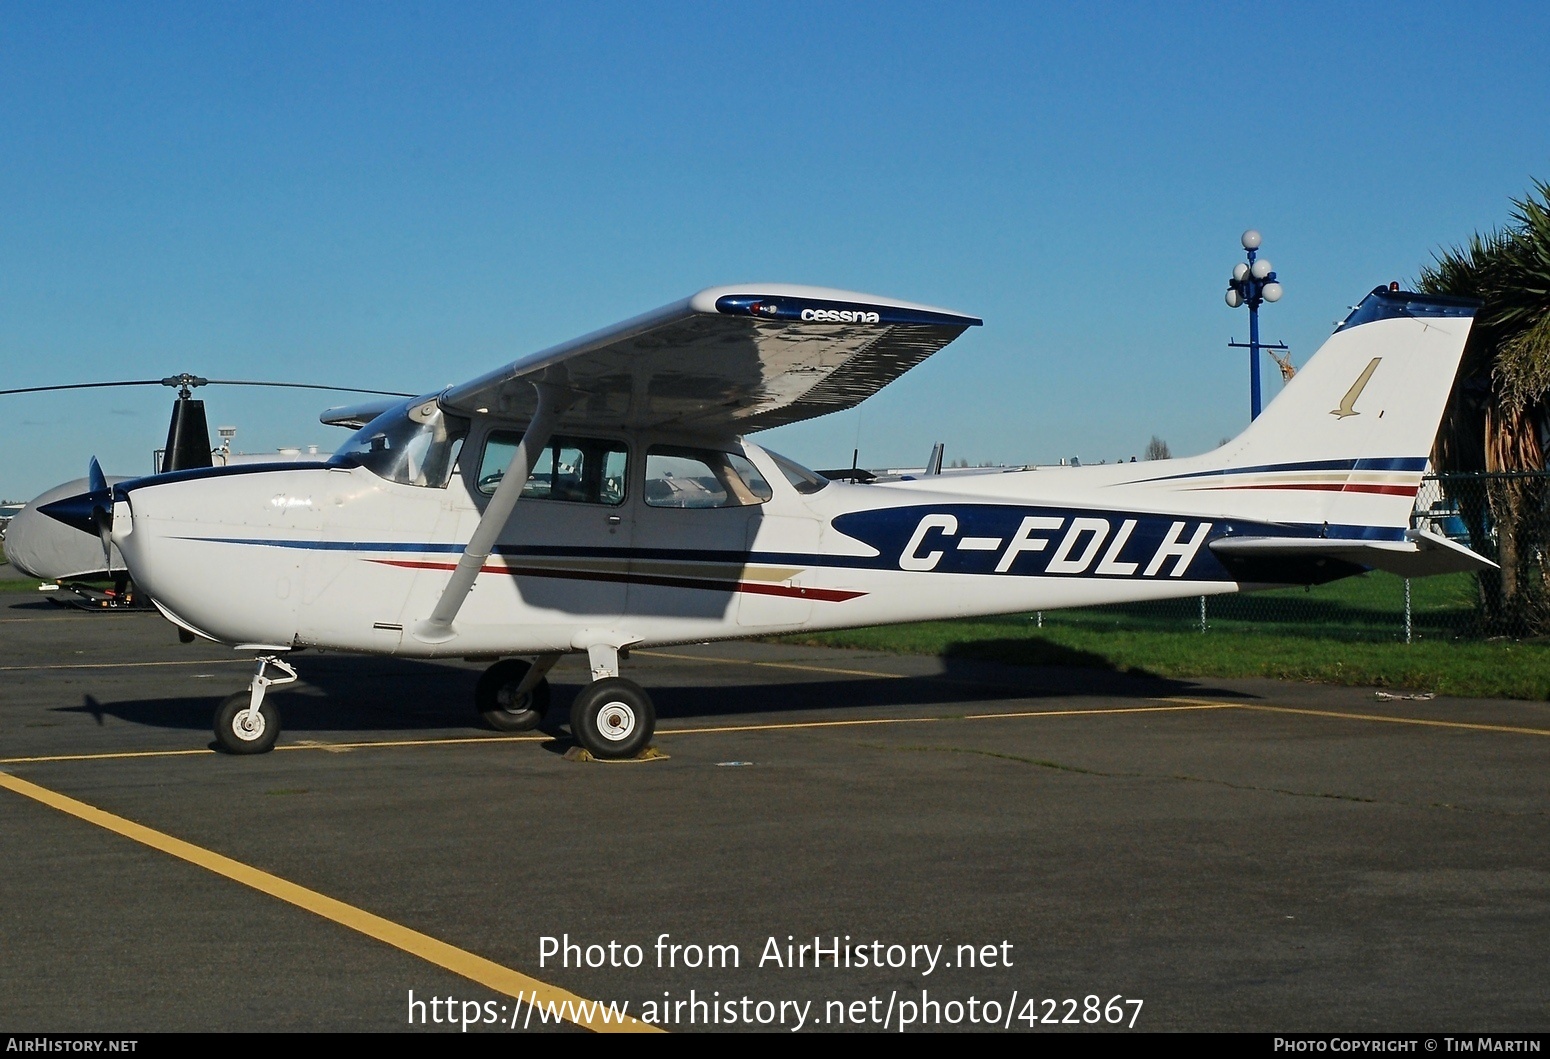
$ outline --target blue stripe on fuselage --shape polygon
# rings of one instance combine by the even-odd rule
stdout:
[[[115,484],[111,488],[114,500],[126,498],[133,490],[160,485],[199,480],[214,477],[236,476],[281,471],[312,470],[326,470],[328,465],[321,460],[270,462],[194,468],[165,472],[127,480]]]
[[[1229,574],[1206,545],[1224,536],[1321,538],[1355,541],[1404,541],[1404,528],[1349,525],[1267,524],[1234,520],[1218,522],[1193,516],[1003,505],[943,504],[890,508],[848,513],[832,519],[834,529],[878,552],[872,556],[694,548],[593,547],[536,544],[496,546],[493,554],[506,558],[649,560],[773,565],[870,570],[925,569],[921,559],[940,552],[929,569],[941,573],[1125,577],[1178,577],[1193,580],[1230,580]],[[183,537],[187,540],[325,552],[457,555],[465,551],[463,543]],[[1210,527],[1196,548],[1185,548],[1208,522]],[[1149,576],[1145,572],[1162,550],[1165,557]],[[1032,528],[1024,521],[1031,518],[1043,521]]]
[[[1155,482],[1234,475],[1319,471],[1395,471],[1412,472],[1423,471],[1428,460],[1424,457],[1401,458],[1341,459],[1262,465],[1239,468],[1214,468],[1204,471],[1184,473],[1137,480],[1137,482]]]

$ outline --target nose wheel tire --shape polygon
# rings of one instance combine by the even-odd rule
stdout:
[[[519,688],[532,668],[530,663],[516,658],[494,663],[481,676],[475,688],[475,704],[485,724],[498,731],[515,732],[531,730],[540,724],[550,704],[550,687],[546,678],[540,680],[529,690],[518,695]]]
[[[280,733],[279,713],[266,699],[255,712],[251,707],[251,692],[246,690],[230,696],[223,701],[217,711],[214,724],[215,739],[222,750],[234,754],[258,754],[267,752],[273,748]]]
[[[574,739],[595,757],[602,759],[620,759],[634,757],[647,747],[654,733],[655,713],[651,699],[641,687],[626,679],[611,677],[593,682],[578,695],[571,708],[571,726]]]

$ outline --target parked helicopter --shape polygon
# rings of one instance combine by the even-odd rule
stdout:
[[[864,294],[795,285],[718,287],[510,364],[471,381],[379,410],[324,466],[287,464],[181,471],[109,485],[95,469],[90,489],[42,510],[113,544],[162,613],[185,632],[256,654],[254,678],[217,710],[216,741],[234,754],[268,751],[280,732],[270,688],[297,679],[286,653],[305,647],[424,658],[490,659],[475,700],[487,722],[509,731],[535,727],[550,702],[546,674],[564,653],[585,652],[593,678],[569,711],[573,737],[598,758],[634,757],[649,744],[656,718],[649,694],[618,671],[631,647],[1321,583],[1376,567],[1412,576],[1492,564],[1412,519],[1414,500],[1477,306],[1473,302],[1376,288],[1245,432],[1214,451],[1185,459],[854,484],[830,481],[743,436],[854,406],[982,321],[957,312]]]
[[[43,515],[40,509],[57,500],[79,494],[90,485],[88,479],[79,479],[51,488],[30,501],[10,518],[5,535],[8,560],[24,575],[59,584],[66,590],[53,597],[92,611],[148,607],[151,603],[136,593],[117,547],[104,545],[96,532],[88,532]],[[411,395],[405,393],[295,383],[236,380],[210,380],[187,372],[161,379],[41,386],[0,391],[0,396],[67,390],[156,385],[177,389],[165,446],[159,453],[158,472],[227,466],[241,462],[255,462],[254,458],[231,453],[229,442],[235,431],[222,427],[223,446],[212,449],[204,403],[192,396],[194,389],[206,385],[276,387],[383,395],[400,399]],[[327,459],[316,454],[303,457],[299,449],[290,457],[298,462]],[[130,479],[125,476],[105,478],[109,485]],[[358,428],[362,423],[348,420],[338,424]],[[112,588],[103,588],[92,582],[113,581]]]

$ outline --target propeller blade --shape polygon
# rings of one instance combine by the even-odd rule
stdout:
[[[89,496],[93,502],[90,515],[90,520],[103,547],[104,561],[105,568],[111,569],[112,565],[111,559],[112,497],[104,474],[96,457],[92,456],[89,461],[88,474]]]
[[[106,569],[112,570],[112,541],[111,537],[113,518],[110,508],[97,503],[92,510],[92,520],[103,549],[104,565]],[[106,502],[111,505],[111,496]]]

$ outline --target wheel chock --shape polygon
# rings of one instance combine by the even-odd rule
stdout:
[[[618,764],[636,763],[663,760],[668,760],[669,756],[657,749],[654,745],[649,746],[633,757],[620,759],[603,759],[595,756],[583,747],[578,745],[572,747],[563,754],[564,760],[581,763]]]

